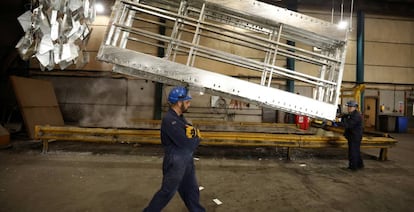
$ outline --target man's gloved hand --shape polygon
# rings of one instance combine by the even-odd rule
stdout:
[[[349,127],[348,125],[350,124],[348,124],[350,117],[350,115],[348,114],[344,114],[341,119],[341,123],[343,127],[347,128]]]
[[[202,138],[201,134],[199,129],[197,127],[196,131],[197,137]]]
[[[187,138],[194,138],[196,137],[201,138],[200,130],[190,125],[186,125],[186,134]]]

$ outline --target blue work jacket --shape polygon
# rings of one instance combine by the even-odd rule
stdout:
[[[362,117],[360,113],[356,110],[355,110],[349,114],[344,115],[342,118],[342,123],[345,129],[344,134],[344,135],[346,138],[354,141],[355,140],[361,140],[363,134]]]
[[[161,141],[164,148],[165,154],[173,154],[192,155],[195,150],[199,144],[200,140],[198,136],[190,138],[186,135],[186,127],[191,126],[185,119],[183,115],[178,115],[173,109],[169,108],[169,109],[162,120],[161,127]]]

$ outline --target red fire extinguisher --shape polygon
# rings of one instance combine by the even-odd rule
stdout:
[[[296,124],[298,128],[305,130],[307,130],[309,127],[309,118],[307,116],[301,115],[295,115],[295,124]]]

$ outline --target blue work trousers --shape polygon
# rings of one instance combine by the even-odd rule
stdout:
[[[206,210],[199,204],[199,189],[195,173],[195,168],[192,155],[166,154],[163,161],[163,178],[162,185],[159,191],[155,194],[153,198],[149,204],[144,210],[144,212],[158,212],[162,210],[168,203],[172,198],[177,191],[179,192],[181,198],[190,212],[203,212]]]
[[[353,169],[357,169],[365,167],[364,166],[361,156],[360,147],[361,143],[361,139],[360,138],[352,139],[354,138],[349,138],[348,141],[348,154],[349,164],[349,168]]]

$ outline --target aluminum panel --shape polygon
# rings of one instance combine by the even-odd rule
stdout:
[[[342,41],[346,41],[347,29],[339,29],[338,26],[329,22],[286,9],[254,0],[245,0],[241,1],[227,0],[206,0],[206,4],[215,4],[217,9],[222,8],[226,8],[227,10],[236,11],[240,14],[242,14],[250,19],[256,19],[277,25],[278,24],[284,24],[289,26],[300,32],[313,34],[313,35],[318,37],[322,36],[333,40]]]
[[[339,30],[331,23],[288,10],[252,0],[241,1],[233,0],[171,0],[131,1],[121,0],[116,2],[106,36],[98,54],[98,59],[115,64],[114,71],[120,73],[149,79],[173,85],[178,84],[206,90],[204,91],[250,102],[270,108],[326,119],[334,119],[339,98],[347,46],[347,30]],[[314,94],[312,98],[291,93],[275,88],[274,79],[289,79],[303,83],[313,88]],[[252,76],[261,76],[261,82],[257,84],[217,73],[220,67],[232,67],[236,69],[258,72]],[[305,63],[302,67],[320,71],[311,74],[307,71],[287,69],[280,61],[288,58]],[[151,54],[149,49],[163,49],[164,57],[158,58]],[[204,70],[207,61],[218,65],[208,65],[209,70]],[[236,48],[244,52],[235,51]]]
[[[192,88],[200,88],[209,93],[223,95],[240,100],[254,103],[264,107],[275,108],[288,112],[307,115],[313,117],[318,117],[331,120],[335,119],[336,111],[336,106],[292,93],[274,88],[264,86],[227,76],[176,63],[156,57],[133,51],[110,46],[103,46],[101,50],[101,59],[113,63],[122,65],[115,67],[115,72],[137,77],[142,77],[173,85],[188,85]]]

